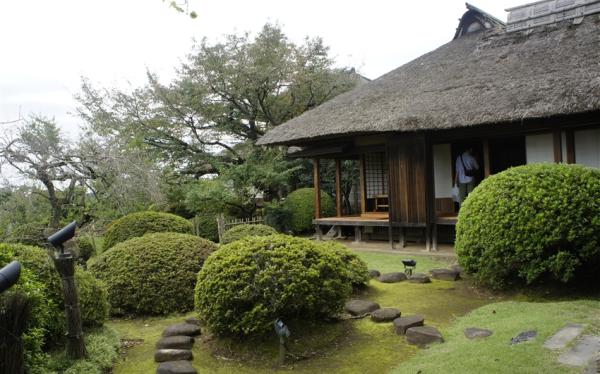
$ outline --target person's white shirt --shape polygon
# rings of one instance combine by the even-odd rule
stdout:
[[[479,166],[475,158],[470,154],[466,152],[456,158],[456,171],[458,178],[458,182],[461,184],[467,184],[473,182],[474,177],[466,176],[465,173],[465,167],[470,170],[478,170]]]

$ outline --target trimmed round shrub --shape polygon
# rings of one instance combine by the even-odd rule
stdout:
[[[193,234],[193,226],[191,222],[181,217],[168,213],[147,211],[129,214],[114,221],[108,226],[105,234],[104,251],[119,243],[123,242],[131,238],[140,237],[148,233],[169,232]]]
[[[268,236],[257,236],[247,237],[223,246],[209,257],[198,275],[195,293],[195,309],[199,316],[215,334],[246,336],[272,333],[274,319],[280,317],[286,320],[300,317],[304,320],[316,319],[339,313],[353,290],[348,280],[345,266],[333,252],[324,250],[310,240],[279,234]]]
[[[348,281],[351,283],[354,288],[359,288],[367,285],[369,280],[368,265],[357,255],[348,248],[342,244],[334,241],[324,241],[315,243],[325,251],[329,251],[339,257],[346,269]]]
[[[51,306],[51,312],[48,317],[47,330],[49,340],[59,340],[63,338],[66,331],[64,309],[64,299],[61,280],[48,251],[42,248],[18,244],[0,244],[0,252],[10,252],[14,254],[14,258],[22,264],[23,268],[32,272],[37,280],[46,286],[47,303]],[[80,268],[76,268],[75,281],[77,289],[83,326],[101,326],[108,316],[108,301],[105,285]]]
[[[106,283],[111,307],[111,314],[160,315],[176,312],[185,312],[193,309],[194,288],[198,271],[202,268],[204,261],[218,247],[212,242],[192,235],[176,233],[155,233],[135,238],[118,244],[109,250],[94,258],[89,267],[91,273]]]
[[[227,244],[232,242],[243,238],[249,236],[266,236],[274,234],[277,234],[277,231],[273,228],[269,226],[261,224],[244,224],[235,226],[228,230],[223,234],[223,240],[222,244]]]
[[[217,216],[213,214],[200,214],[191,219],[194,230],[194,234],[198,236],[214,242],[219,242]]]
[[[564,283],[596,273],[600,265],[600,170],[575,165],[555,164],[535,164],[512,168],[486,179],[468,196],[459,213],[455,248],[461,264],[468,273],[472,273],[478,281],[493,288],[502,288],[513,285],[531,284],[537,281],[557,280]]]
[[[93,242],[91,237],[87,235],[82,236],[75,237],[75,242],[77,254],[78,258],[84,262],[88,260],[96,254],[96,250]]]
[[[313,227],[312,222],[315,210],[315,193],[314,188],[302,188],[290,193],[285,200],[283,206],[290,211],[290,229],[294,232],[299,233],[307,231]],[[325,192],[321,190],[321,215],[324,217],[335,215],[335,204],[331,196]]]

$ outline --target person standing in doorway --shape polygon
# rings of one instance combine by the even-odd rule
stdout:
[[[458,187],[459,191],[458,197],[460,206],[467,196],[475,188],[475,177],[479,168],[477,161],[473,155],[473,148],[469,148],[456,158],[456,166],[455,183]]]

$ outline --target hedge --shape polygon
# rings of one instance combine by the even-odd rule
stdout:
[[[527,285],[545,280],[558,281],[565,283],[597,273],[600,263],[600,170],[577,165],[553,164],[534,164],[510,169],[486,179],[468,196],[459,213],[455,248],[461,265],[480,282],[494,288],[503,288],[515,285]]]
[[[313,227],[312,222],[315,210],[315,193],[314,188],[302,188],[290,193],[282,205],[290,211],[290,228],[293,232],[298,233],[304,232],[309,230]],[[324,217],[335,215],[335,204],[331,196],[325,192],[321,190],[321,215]]]
[[[278,317],[288,320],[300,317],[304,320],[317,319],[339,313],[352,291],[345,266],[337,255],[320,247],[310,240],[283,235],[251,236],[223,246],[209,257],[198,275],[195,293],[195,311],[212,332],[223,335],[249,336],[272,333],[274,319]]]
[[[273,228],[269,226],[261,224],[243,224],[232,227],[223,234],[223,240],[222,244],[227,244],[232,242],[243,238],[249,236],[266,236],[274,234],[277,234],[277,231]]]
[[[187,312],[193,308],[193,296],[196,277],[205,260],[218,247],[212,242],[192,235],[177,233],[153,233],[141,237],[133,238],[118,244],[94,258],[89,265],[89,269],[92,274],[106,283],[112,314],[162,315],[174,312]]]
[[[105,234],[104,251],[117,244],[134,237],[140,237],[148,233],[165,232],[173,232],[191,234],[193,233],[193,226],[191,222],[181,217],[168,213],[147,211],[129,214],[114,221],[108,226]]]

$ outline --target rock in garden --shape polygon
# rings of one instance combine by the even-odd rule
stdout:
[[[424,345],[436,342],[443,342],[443,338],[440,332],[436,328],[429,326],[410,327],[406,332],[406,339],[409,344],[418,345]]]
[[[459,275],[459,276],[463,273],[463,269],[462,266],[458,265],[459,264],[455,264],[451,266],[450,269],[460,274]]]
[[[535,339],[537,335],[537,331],[533,330],[529,330],[531,331],[526,331],[522,332],[516,336],[511,339],[510,345],[518,344],[524,342],[530,341]]]
[[[165,329],[162,335],[165,337],[170,336],[196,336],[201,334],[200,327],[194,324],[186,323],[181,323],[179,324],[171,325]]]
[[[414,274],[413,274],[408,278],[409,282],[416,283],[429,283],[431,282],[430,277],[423,273],[416,273]]]
[[[420,315],[413,315],[411,316],[407,316],[394,319],[393,322],[396,334],[400,335],[404,335],[409,328],[420,326],[423,326],[424,322],[424,317]]]
[[[157,374],[197,374],[197,370],[193,367],[190,361],[181,360],[177,361],[164,362],[160,363],[160,364],[157,370]]]
[[[345,304],[345,310],[349,313],[354,316],[358,316],[366,314],[374,311],[380,309],[380,305],[374,302],[367,300],[354,299],[349,301]]]
[[[155,362],[161,362],[174,361],[187,360],[191,361],[193,359],[192,350],[174,349],[160,349],[156,351],[154,356]]]
[[[434,279],[450,281],[455,281],[459,279],[459,272],[449,269],[432,269],[430,272],[432,276]]]
[[[383,283],[395,283],[407,280],[407,276],[405,273],[401,272],[393,272],[391,273],[387,273],[383,274],[378,277],[378,280]]]
[[[376,278],[380,276],[381,274],[378,270],[372,269],[371,268],[368,272],[370,278]]]
[[[201,321],[198,318],[192,317],[185,320],[186,323],[195,325],[199,326],[201,325]]]
[[[466,338],[470,339],[483,338],[493,335],[493,331],[486,329],[471,327],[464,329],[464,334]]]
[[[194,339],[189,336],[170,336],[160,339],[155,346],[159,349],[182,349],[187,350],[191,349],[194,343]]]
[[[376,310],[371,313],[371,320],[375,322],[390,322],[398,318],[401,314],[400,310],[399,310],[395,308],[382,308],[377,310]]]

